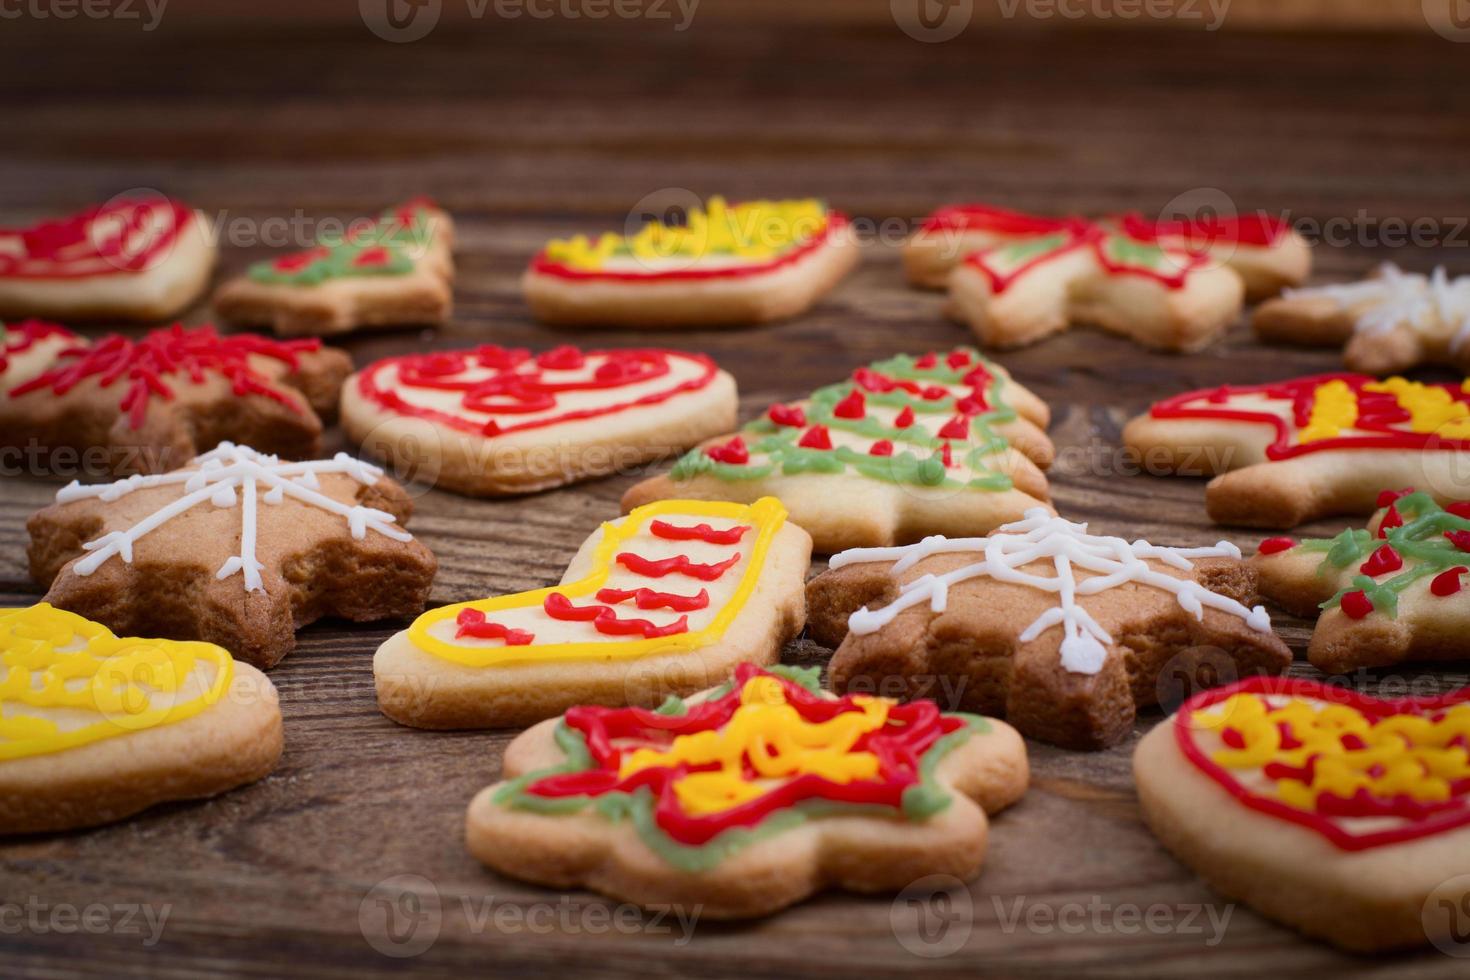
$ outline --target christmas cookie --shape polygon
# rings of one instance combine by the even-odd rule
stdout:
[[[1385,700],[1302,679],[1255,678],[1197,695],[1141,740],[1134,757],[1134,772],[1144,815],[1159,840],[1221,893],[1306,933],[1358,952],[1450,941],[1455,912],[1470,902],[1465,859],[1470,850],[1470,770],[1465,746],[1470,737],[1470,688],[1436,698]]]
[[[381,646],[373,661],[380,709],[403,724],[429,728],[518,727],[556,715],[577,704],[656,706],[667,694],[688,695],[726,679],[737,662],[772,664],[804,624],[804,581],[812,550],[808,534],[789,522],[779,502],[769,497],[752,505],[664,500],[605,525],[589,538],[571,562],[559,586],[451,605],[430,611]]]
[[[362,622],[420,613],[436,569],[435,558],[400,526],[412,509],[408,496],[379,469],[340,453],[331,460],[284,462],[246,447],[224,443],[184,468],[160,475],[131,477],[111,484],[66,486],[55,503],[28,519],[30,571],[53,605],[100,620],[115,631],[226,643],[244,661],[268,669],[293,648],[295,630],[326,615]]]
[[[1285,222],[1263,214],[1175,221],[1149,221],[1133,213],[1101,219],[1098,224],[1122,229],[1133,241],[1159,244],[1172,251],[1200,251],[1215,263],[1226,265],[1243,280],[1247,298],[1257,300],[1304,281],[1311,270],[1310,245]],[[1093,223],[1077,218],[1055,218],[1032,215],[981,204],[943,207],[929,216],[906,244],[903,257],[910,284],[925,288],[945,288],[951,271],[969,254],[1002,245],[1016,245],[1083,228]]]
[[[265,676],[248,665],[235,662],[226,650],[211,643],[118,637],[98,623],[42,603],[28,608],[0,610],[0,835],[73,829],[117,821],[161,802],[208,797],[265,777],[275,766],[282,750],[282,725],[275,690]]]
[[[1166,471],[1188,476],[1214,476],[1205,491],[1208,514],[1215,522],[1284,529],[1330,514],[1371,514],[1381,491],[1417,485],[1446,502],[1464,494],[1463,469],[1470,457],[1470,384],[1425,384],[1396,377],[1383,381],[1364,375],[1327,374],[1261,385],[1227,386],[1184,393],[1155,404],[1147,415],[1132,420],[1124,429],[1124,441],[1148,472]]]
[[[779,497],[797,523],[812,534],[816,550],[827,554],[847,547],[891,544],[932,534],[990,530],[1046,500],[1049,491],[1043,471],[1055,453],[1044,432],[1049,414],[1044,403],[971,348],[958,348],[946,354],[901,355],[857,369],[847,381],[817,390],[807,401],[775,405],[738,434],[724,436],[683,456],[670,473],[637,484],[623,498],[625,510],[659,499],[680,498],[752,501],[766,494]]]
[[[42,373],[54,364],[62,352],[85,342],[75,334],[58,325],[38,320],[28,320],[17,323],[0,324],[0,400],[15,388]]]
[[[1257,308],[1252,322],[1256,333],[1262,340],[1322,346],[1344,346],[1344,362],[1351,370],[1380,375],[1404,371],[1424,363],[1444,364],[1470,373],[1470,275],[1450,279],[1441,266],[1429,276],[1405,273],[1392,264],[1384,264],[1374,277],[1360,282],[1294,290]]]
[[[630,238],[606,232],[593,241],[582,235],[550,242],[532,261],[522,280],[526,298],[536,318],[550,324],[658,328],[744,325],[788,318],[806,311],[858,263],[858,248],[845,217],[813,199],[745,202],[731,206],[714,196],[704,210],[691,210],[684,225],[650,222]]]
[[[1069,748],[1094,749],[1114,744],[1132,732],[1137,708],[1158,702],[1161,683],[1181,674],[1199,673],[1199,683],[1222,674],[1280,673],[1291,663],[1291,652],[1273,633],[1265,609],[1245,605],[1255,598],[1254,578],[1237,548],[1223,541],[1209,548],[1171,548],[1087,533],[1087,525],[1067,521],[1039,508],[988,536],[948,539],[938,535],[903,548],[856,549],[833,556],[828,570],[808,584],[808,603],[813,639],[837,648],[830,665],[831,686],[839,692],[876,691],[912,696],[934,688],[951,693],[957,707],[1005,716],[1023,735]]]
[[[1470,657],[1465,638],[1470,631],[1470,592],[1463,591],[1470,562],[1470,503],[1460,501],[1441,507],[1430,494],[1408,490],[1384,492],[1378,501],[1380,508],[1364,529],[1348,529],[1333,538],[1298,541],[1281,537],[1264,540],[1251,563],[1257,572],[1262,594],[1297,616],[1321,616],[1307,651],[1312,664],[1329,673],[1344,673],[1362,668],[1389,666],[1411,660],[1463,660]]]
[[[4,374],[0,398],[0,446],[39,448],[51,453],[62,447],[83,455],[100,449],[99,464],[117,473],[167,471],[225,440],[250,440],[266,451],[297,458],[319,454],[323,415],[333,415],[340,388],[352,365],[344,351],[322,347],[318,341],[280,342],[249,334],[219,336],[212,327],[184,328],[178,325],[150,332],[138,340],[112,334],[91,342],[40,324],[23,324],[19,329],[40,338],[16,355]]]
[[[897,891],[929,874],[971,879],[979,872],[987,843],[987,817],[1020,799],[1029,780],[1024,743],[1011,727],[982,717],[942,713],[931,700],[904,704],[859,695],[839,699],[818,689],[815,672],[741,664],[731,682],[683,701],[673,697],[658,710],[579,706],[522,734],[506,749],[502,781],[479,793],[468,808],[465,839],[472,855],[499,872],[555,888],[589,888],[638,905],[691,907],[707,918],[726,919],[767,915],[831,885],[859,892]]]
[[[468,350],[401,356],[377,361],[349,379],[342,393],[342,421],[347,433],[369,453],[392,462],[415,479],[476,497],[527,493],[626,470],[687,448],[734,425],[736,406],[735,382],[707,357],[664,349],[582,350],[565,345],[539,354],[488,345]]]
[[[173,317],[189,305],[206,286],[217,252],[213,236],[203,215],[178,202],[160,198],[119,200],[69,216],[22,228],[0,229],[0,316],[157,321]]]
[[[1140,238],[1126,226],[1096,225],[1074,219],[1062,219],[1057,230],[1023,236],[1014,242],[996,245],[970,253],[948,274],[951,312],[969,325],[984,346],[1015,347],[1032,343],[1079,323],[1091,324],[1154,348],[1177,352],[1193,351],[1215,340],[1240,313],[1244,287],[1240,276],[1203,253],[1156,237]]]
[[[245,275],[223,284],[212,302],[219,317],[236,323],[271,326],[277,334],[289,336],[338,334],[362,327],[447,323],[452,308],[452,222],[447,214],[426,200],[416,199],[368,220],[349,225],[344,234],[323,239],[310,249],[251,266]]]

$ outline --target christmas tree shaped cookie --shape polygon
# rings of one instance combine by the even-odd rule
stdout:
[[[968,879],[979,873],[988,837],[988,817],[1022,797],[1029,777],[1021,738],[1005,724],[975,716],[944,713],[930,700],[903,704],[864,695],[837,698],[818,689],[814,672],[742,664],[730,682],[683,701],[674,698],[658,709],[577,707],[522,734],[505,751],[504,780],[483,790],[468,807],[465,836],[471,853],[497,871],[559,889],[586,887],[644,906],[677,904],[720,919],[767,915],[830,885],[863,892],[898,891],[925,875],[942,874]]]
[[[1381,494],[1378,511],[1365,528],[1348,529],[1331,539],[1272,538],[1264,541],[1251,561],[1257,572],[1262,593],[1297,616],[1320,616],[1308,648],[1308,657],[1317,668],[1336,674],[1411,661],[1464,660],[1470,657],[1465,638],[1470,629],[1470,593],[1463,590],[1470,577],[1470,502],[1454,502],[1441,506],[1430,494],[1406,490]]]
[[[451,253],[453,232],[450,216],[426,199],[417,198],[382,213],[377,219],[351,223],[342,234],[326,236],[310,249],[253,265],[245,275],[225,283],[214,295],[214,308],[220,317],[231,322],[272,327],[277,334],[289,336],[338,334],[362,327],[442,324],[448,320],[452,305],[453,262]]]
[[[960,347],[946,354],[901,355],[857,369],[847,381],[817,390],[808,400],[775,405],[739,433],[719,438],[683,456],[669,474],[638,483],[623,498],[624,509],[667,498],[752,501],[766,494],[780,498],[794,521],[812,534],[816,551],[830,553],[847,547],[891,544],[933,534],[991,529],[1046,501],[1048,489],[1042,470],[1052,462],[1054,450],[1044,431],[1048,418],[1046,404],[972,349]]]

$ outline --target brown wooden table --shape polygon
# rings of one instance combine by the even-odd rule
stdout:
[[[974,197],[1042,211],[1157,210],[1185,191],[1290,214],[1308,232],[1346,218],[1315,255],[1321,279],[1354,276],[1384,258],[1467,273],[1470,132],[1462,108],[1470,51],[1435,36],[1332,38],[1187,33],[1009,34],[977,28],[946,44],[917,44],[890,27],[771,28],[480,21],[409,44],[385,44],[361,29],[193,28],[180,17],[147,34],[111,23],[5,32],[7,152],[0,156],[0,219],[17,222],[144,186],[174,193],[227,221],[221,275],[271,252],[247,239],[270,216],[350,217],[424,191],[452,210],[460,230],[456,319],[447,330],[366,335],[346,343],[359,363],[385,354],[490,341],[544,348],[563,341],[631,344],[647,337],[554,332],[530,322],[516,283],[528,255],[549,235],[621,225],[631,202],[668,186],[732,195],[821,195],[859,217],[913,219],[942,202]],[[375,710],[369,658],[395,627],[312,626],[273,676],[283,695],[288,751],[270,779],[207,803],[172,806],[93,832],[0,842],[0,905],[106,907],[110,932],[0,924],[0,972],[9,975],[377,974],[408,968],[430,973],[807,976],[919,970],[956,975],[1197,976],[1261,974],[1464,977],[1465,964],[1437,953],[1364,959],[1344,956],[1236,907],[1218,943],[1201,911],[1226,905],[1158,846],[1141,823],[1129,772],[1131,742],[1091,755],[1031,745],[1035,781],[1025,801],[996,821],[987,866],[953,928],[973,928],[953,955],[918,959],[898,939],[913,936],[912,911],[887,900],[830,894],[748,926],[699,923],[687,944],[667,922],[598,932],[606,902],[585,893],[561,896],[486,873],[463,850],[460,819],[472,793],[495,778],[509,733],[425,733],[393,725]],[[1001,359],[1052,405],[1061,459],[1052,481],[1060,512],[1103,530],[1185,545],[1226,537],[1252,547],[1260,535],[1208,526],[1200,483],[1123,474],[1116,446],[1121,422],[1155,398],[1184,388],[1333,369],[1335,353],[1262,348],[1240,327],[1218,346],[1193,357],[1158,356],[1094,332],[1077,332]],[[968,340],[939,314],[941,299],[904,288],[893,247],[882,246],[811,315],[767,330],[660,335],[657,342],[708,352],[739,379],[745,414],[826,383],[873,358]],[[425,491],[412,527],[441,560],[435,604],[543,585],[556,579],[583,536],[615,511],[630,474],[520,500],[485,502]],[[374,884],[401,874],[425,877],[438,894],[437,942],[411,960],[380,955],[364,937]],[[24,570],[25,520],[56,484],[15,476],[0,483],[0,601],[26,604],[38,594]],[[118,909],[132,902],[170,910],[159,943],[124,931]],[[1424,247],[1392,247],[1393,219],[1432,218]],[[1173,929],[1129,931],[1128,906],[1169,909]],[[827,652],[804,640],[787,651],[788,662],[822,663]],[[1467,682],[1463,670],[1404,674],[1446,688]],[[1284,635],[1300,653],[1307,624],[1281,617]]]

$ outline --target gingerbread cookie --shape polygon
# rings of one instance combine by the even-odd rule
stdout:
[[[1024,735],[1069,748],[1096,749],[1114,744],[1132,732],[1137,708],[1159,702],[1161,682],[1201,664],[1200,681],[1221,674],[1280,673],[1292,662],[1289,649],[1272,631],[1268,615],[1255,601],[1254,576],[1228,541],[1201,548],[1171,548],[1087,533],[1087,525],[1067,521],[1039,508],[986,537],[947,539],[939,535],[903,548],[856,549],[833,556],[828,570],[808,584],[808,599],[812,638],[836,649],[830,665],[831,686],[839,692],[878,691],[913,696],[936,686],[953,696],[956,707],[1004,716]]]
[[[1099,225],[1121,228],[1133,241],[1162,245],[1172,252],[1191,251],[1202,253],[1215,263],[1226,265],[1243,280],[1247,299],[1258,300],[1305,281],[1311,270],[1310,246],[1287,222],[1262,214],[1187,220],[1149,221],[1134,213],[1100,219]],[[1084,219],[1035,216],[982,204],[943,207],[927,217],[904,248],[904,264],[910,283],[923,288],[946,288],[951,270],[969,254],[1002,245],[1017,245],[1091,225]]]
[[[631,488],[622,500],[625,511],[655,500],[675,498],[752,501],[766,495],[779,497],[797,523],[812,534],[818,552],[910,541],[928,534],[993,529],[1046,500],[1049,491],[1043,471],[1055,453],[1045,433],[1049,412],[1043,402],[971,348],[958,348],[946,354],[901,355],[857,369],[849,380],[814,391],[809,401],[775,405],[738,434],[723,437],[685,455],[668,475],[649,479]]]
[[[1451,941],[1455,915],[1470,899],[1465,859],[1470,850],[1470,770],[1464,745],[1470,736],[1470,687],[1443,697],[1384,700],[1308,679],[1255,678],[1197,695],[1141,741],[1134,755],[1134,772],[1143,812],[1152,830],[1169,849],[1219,891],[1307,934],[1359,952]]]
[[[390,461],[414,479],[475,497],[533,492],[626,470],[684,449],[733,426],[736,409],[735,380],[705,356],[661,349],[587,350],[564,346],[540,353],[487,345],[475,349],[393,357],[375,362],[352,377],[342,391],[342,423],[349,436],[371,454]]]
[[[1262,340],[1320,346],[1344,346],[1344,362],[1349,369],[1377,375],[1401,372],[1424,363],[1446,364],[1464,373],[1470,371],[1470,275],[1450,279],[1441,266],[1429,276],[1405,273],[1389,262],[1380,268],[1375,277],[1360,282],[1292,290],[1258,308],[1253,318],[1254,331]]]
[[[0,610],[0,835],[65,830],[116,821],[162,802],[209,797],[264,777],[275,767],[283,746],[281,717],[274,688],[265,676],[212,643],[117,637],[100,624],[43,603],[28,608]]]
[[[747,325],[785,319],[806,311],[858,263],[858,246],[845,216],[814,199],[745,202],[728,206],[721,197],[711,197],[706,208],[691,210],[684,225],[651,221],[629,238],[606,232],[593,241],[580,234],[568,240],[552,240],[532,261],[522,280],[526,299],[538,320],[559,325],[665,328]]]
[[[737,662],[772,664],[804,624],[804,581],[812,550],[809,535],[788,521],[780,503],[769,497],[751,505],[664,500],[607,524],[586,540],[557,587],[451,605],[430,611],[380,646],[373,662],[380,710],[400,723],[427,728],[520,727],[556,715],[578,704],[657,706],[667,694],[688,695],[726,679]]]
[[[1365,375],[1325,374],[1260,385],[1227,386],[1184,393],[1155,404],[1148,414],[1134,419],[1124,428],[1124,441],[1146,471],[1213,477],[1206,490],[1207,513],[1215,522],[1284,529],[1330,514],[1371,514],[1381,491],[1412,485],[1422,487],[1443,502],[1464,495],[1463,468],[1470,456],[1470,386],[1458,384],[1425,384],[1396,377],[1381,381]]]
[[[466,842],[473,855],[496,871],[555,888],[589,888],[642,906],[677,905],[719,920],[767,915],[831,885],[859,892],[896,891],[932,873],[970,879],[980,871],[988,834],[987,817],[1020,799],[1029,779],[1024,743],[1012,728],[987,718],[943,713],[930,700],[903,704],[862,696],[838,698],[819,690],[815,671],[741,664],[733,681],[687,700],[671,699],[658,710],[579,706],[522,734],[506,749],[502,781],[478,793],[467,811]]]
[[[246,275],[228,281],[214,294],[213,307],[224,320],[250,325],[269,325],[281,336],[340,334],[362,327],[442,324],[448,321],[452,307],[453,262],[451,253],[453,232],[450,216],[426,199],[415,199],[385,212],[376,219],[350,224],[343,235],[326,237],[310,249],[251,266]]]
[[[329,461],[288,462],[227,442],[182,468],[162,475],[137,475],[111,484],[67,486],[57,493],[57,502],[28,519],[30,572],[53,605],[100,620],[116,631],[227,643],[239,658],[268,669],[293,648],[295,630],[327,615],[361,622],[412,615],[422,611],[437,566],[432,554],[400,527],[412,510],[409,497],[377,468],[341,453]]]
[[[177,325],[152,331],[137,341],[114,333],[90,343],[68,334],[49,333],[31,349],[43,348],[48,357],[17,358],[15,379],[7,369],[0,395],[0,446],[36,447],[49,453],[65,448],[79,454],[101,449],[101,463],[117,474],[166,472],[225,440],[250,440],[266,451],[295,458],[310,457],[321,452],[322,416],[333,416],[340,386],[352,367],[346,352],[321,346],[319,340],[280,342],[247,333],[220,337],[212,327],[185,328]]]
[[[1321,670],[1339,674],[1362,668],[1390,666],[1406,661],[1463,660],[1470,657],[1465,638],[1470,629],[1470,592],[1462,591],[1470,564],[1470,503],[1460,501],[1441,507],[1427,492],[1387,491],[1378,500],[1380,509],[1364,529],[1349,529],[1330,539],[1271,538],[1263,542],[1250,564],[1256,569],[1262,594],[1297,616],[1320,617],[1308,648],[1309,659]]]
[[[0,229],[0,316],[156,321],[171,318],[190,305],[206,286],[216,256],[216,244],[204,215],[174,200],[152,198],[116,200],[64,218],[44,221],[30,227]]]

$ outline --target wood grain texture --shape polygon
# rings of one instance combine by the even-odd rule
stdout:
[[[1468,130],[1459,96],[1470,71],[1461,48],[1434,36],[1340,38],[1173,34],[1003,36],[975,30],[948,44],[917,45],[885,25],[842,29],[617,25],[476,24],[404,46],[380,43],[360,29],[192,29],[180,18],[154,34],[109,27],[57,45],[54,31],[6,33],[8,150],[0,159],[0,215],[9,225],[139,187],[163,188],[225,220],[221,279],[272,250],[248,241],[266,217],[353,217],[415,192],[429,192],[453,213],[460,233],[455,322],[437,333],[395,332],[348,340],[354,359],[488,341],[545,348],[559,342],[643,343],[637,334],[552,332],[528,320],[516,284],[528,255],[549,235],[621,225],[630,204],[663,187],[734,196],[820,194],[856,216],[907,223],[941,202],[974,197],[1042,211],[1158,210],[1179,193],[1216,188],[1242,208],[1281,210],[1306,225],[1362,215],[1361,230],[1316,251],[1320,280],[1357,276],[1383,258],[1465,272]],[[396,627],[319,623],[272,675],[282,694],[288,745],[281,768],[264,782],[208,803],[171,806],[96,832],[0,842],[0,904],[146,903],[171,909],[160,940],[0,924],[5,974],[18,976],[377,975],[408,968],[430,975],[769,976],[923,972],[1039,976],[1462,975],[1463,964],[1435,953],[1366,960],[1341,955],[1237,908],[1217,946],[1198,932],[1027,928],[1025,915],[1069,906],[1225,906],[1142,827],[1128,769],[1133,740],[1105,753],[1077,754],[1032,744],[1033,789],[996,823],[985,872],[970,888],[973,931],[955,954],[920,960],[896,941],[889,899],[825,895],[766,921],[740,926],[699,924],[690,943],[645,921],[638,931],[593,933],[597,897],[549,893],[486,873],[463,851],[461,821],[468,799],[496,776],[509,733],[427,733],[398,727],[375,711],[370,664],[373,649]],[[1177,359],[1083,330],[1000,359],[1054,409],[1056,504],[1099,530],[1183,545],[1225,538],[1252,547],[1260,535],[1207,526],[1199,481],[1127,475],[1117,450],[1120,425],[1154,399],[1184,388],[1334,369],[1335,353],[1261,348],[1242,326],[1204,354]],[[710,353],[739,380],[745,416],[839,378],[870,359],[968,340],[939,314],[941,298],[905,289],[893,248],[881,247],[810,316],[762,331],[661,334],[655,342]],[[484,502],[424,491],[411,527],[440,557],[436,604],[549,584],[637,476],[632,474],[520,500]],[[426,953],[403,962],[374,951],[359,920],[373,884],[399,874],[422,875],[438,890],[440,937]],[[55,481],[10,475],[0,482],[0,601],[33,601],[24,561],[24,519],[54,493]],[[1448,689],[1468,680],[1462,671],[1352,678],[1365,689]],[[1426,248],[1385,246],[1384,219],[1436,219]],[[497,910],[551,909],[549,929],[510,926]],[[823,664],[829,652],[803,640],[786,650],[787,662]],[[1283,633],[1300,658],[1309,624],[1282,617]]]

